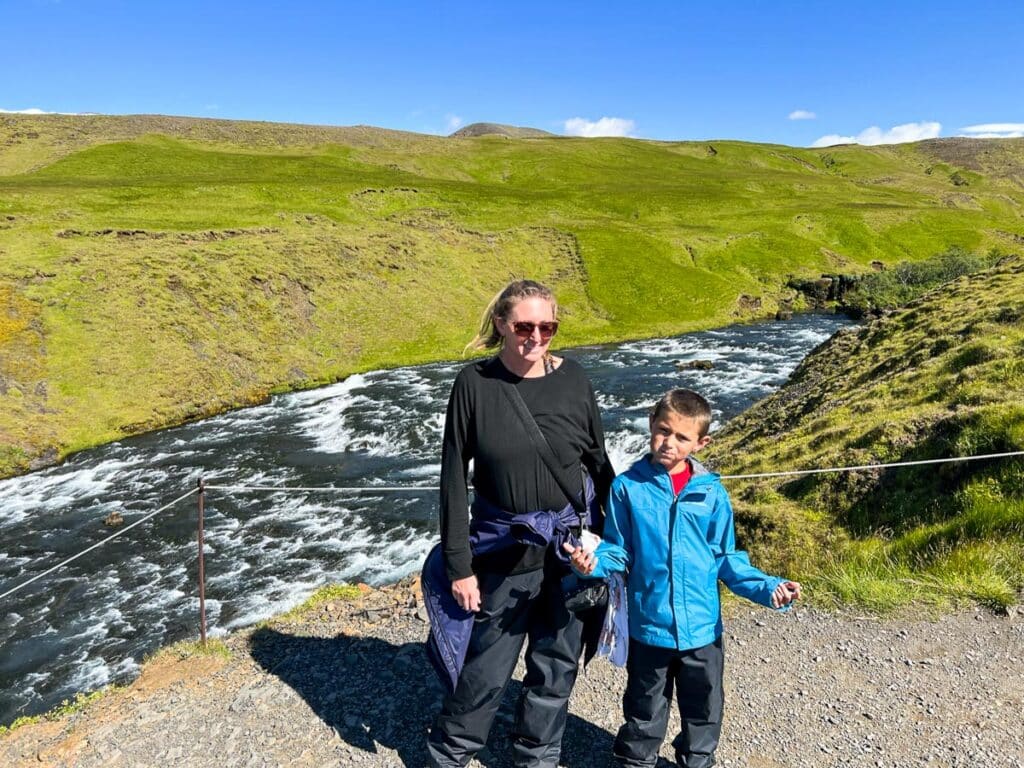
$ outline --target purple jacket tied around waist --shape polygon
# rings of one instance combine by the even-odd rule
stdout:
[[[568,557],[561,546],[567,541],[577,547],[580,543],[571,528],[580,526],[579,516],[571,504],[559,510],[541,510],[516,515],[497,507],[476,493],[471,509],[470,544],[474,555],[486,554],[516,544],[539,546],[554,545],[557,556],[568,565]],[[443,683],[452,691],[455,687],[467,653],[473,625],[473,613],[460,607],[452,594],[441,545],[437,543],[428,554],[422,570],[421,586],[431,629],[427,644],[427,655]],[[592,480],[585,475],[584,486],[587,505],[586,524],[591,524],[594,514],[595,494]]]

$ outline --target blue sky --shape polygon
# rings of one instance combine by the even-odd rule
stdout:
[[[491,121],[580,135],[609,134],[673,140],[734,139],[804,146],[847,140],[874,143],[952,135],[1024,135],[1024,7],[1018,2],[863,2],[854,4],[775,2],[690,3],[680,2],[383,2],[174,2],[63,0],[0,0],[0,110],[13,111],[150,113],[335,125],[366,124],[440,135],[473,121]]]

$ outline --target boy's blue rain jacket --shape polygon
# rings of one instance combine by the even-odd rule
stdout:
[[[722,633],[718,586],[719,578],[734,593],[770,608],[772,592],[784,579],[769,576],[751,565],[745,552],[736,550],[732,507],[720,479],[691,458],[693,476],[677,497],[673,492],[671,479],[666,469],[644,457],[613,482],[606,507],[604,541],[597,549],[597,565],[592,577],[606,577],[615,571],[628,571],[627,585],[630,637],[650,645],[684,650],[701,647],[715,641]]]

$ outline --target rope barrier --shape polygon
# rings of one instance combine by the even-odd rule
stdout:
[[[801,470],[728,475],[721,475],[722,480],[740,480],[776,477],[803,476],[815,474],[871,470],[1011,457],[1024,455],[1024,451],[1009,452],[946,458]],[[331,492],[343,493],[433,491],[440,490],[439,486],[387,486],[331,487],[323,486],[303,487],[299,486],[235,485],[205,484],[201,487],[207,490],[240,491]],[[0,595],[0,601],[59,569],[166,510],[195,493],[201,492],[201,488],[193,488],[167,504],[56,565]]]
[[[889,468],[944,463],[973,461],[984,459],[999,458],[1024,455],[1024,450],[1011,452],[957,457],[876,464],[871,464],[830,468],[731,475],[722,475],[721,479],[749,479],[770,477],[799,476],[815,474]]]
[[[244,491],[248,490],[261,491],[274,491],[328,492],[335,491],[341,492],[368,491],[436,491],[440,490],[440,486],[383,486],[379,487],[373,486],[346,487],[328,486],[301,487],[295,486],[238,485],[226,485],[206,484],[205,489],[210,490],[221,490]]]
[[[195,488],[180,496],[173,501],[129,525],[47,570],[37,575],[8,591],[0,595],[0,600],[20,590],[39,579],[53,572],[133,528],[143,523],[200,490]]]
[[[957,457],[859,465],[813,469],[729,475],[720,475],[722,480],[737,480],[773,477],[802,476],[816,474],[882,469],[943,463],[961,462],[1018,456],[1024,456],[1024,451],[1009,452]],[[206,484],[207,489],[238,491],[290,491],[313,492],[379,492],[436,491],[440,490],[440,486],[352,486],[348,487],[326,486],[303,487],[256,485],[226,485]]]

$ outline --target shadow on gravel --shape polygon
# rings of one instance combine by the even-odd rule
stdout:
[[[250,638],[250,654],[261,667],[294,689],[324,723],[333,728],[346,743],[368,753],[377,753],[379,745],[396,751],[406,768],[418,768],[426,764],[425,740],[428,729],[441,704],[444,691],[426,657],[423,643],[390,644],[377,638],[339,635],[331,639],[284,634],[268,627],[255,631]],[[604,765],[611,751],[613,734],[570,713],[563,742],[562,764],[570,768],[591,768]],[[486,750],[477,756],[478,761],[489,768],[508,768],[511,764],[510,733],[521,682],[511,681],[493,726]],[[610,696],[609,706],[618,708],[618,701]]]

